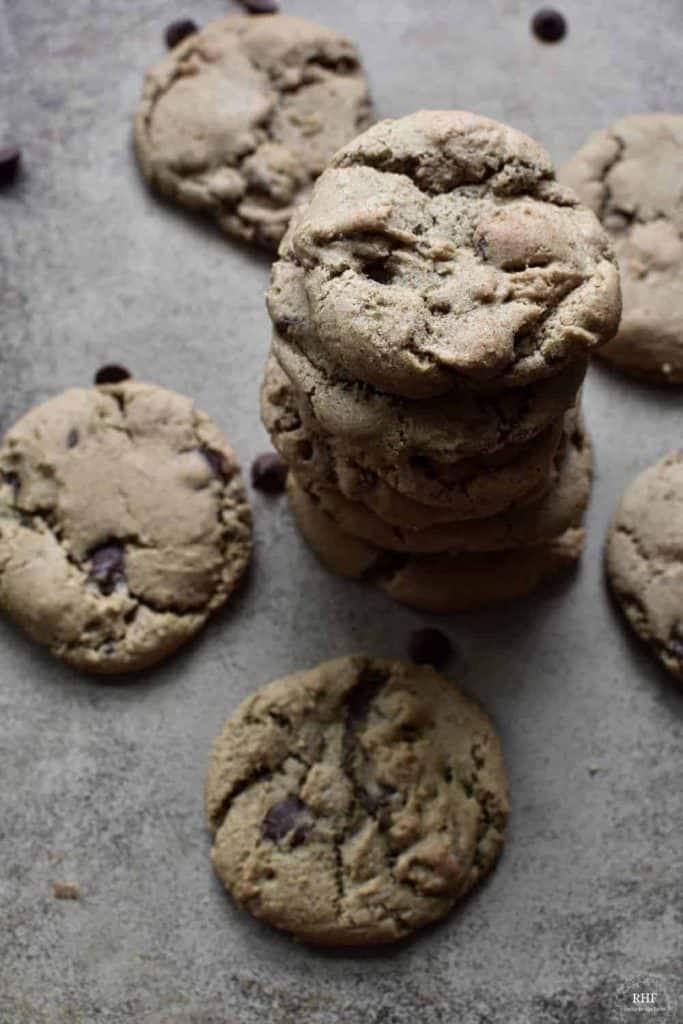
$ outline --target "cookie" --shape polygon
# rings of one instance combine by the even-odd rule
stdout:
[[[355,49],[347,39],[332,30],[305,20],[280,15],[252,17],[236,15],[217,20],[185,39],[147,73],[143,97],[135,115],[134,134],[137,153],[144,176],[153,188],[183,205],[210,214],[226,234],[274,249],[281,238],[295,206],[307,196],[312,184],[336,150],[372,122],[368,90]]]
[[[346,445],[310,426],[311,419],[295,401],[292,387],[276,361],[271,359],[264,378],[261,403],[262,418],[274,445],[307,490],[321,483],[337,487],[345,497],[354,501],[360,500],[390,522],[409,528],[493,516],[506,509],[541,498],[555,482],[554,461],[562,434],[563,419],[558,421],[537,438],[513,450],[513,457],[508,457],[503,450],[490,456],[460,460],[453,464],[442,464],[422,456],[384,459],[375,451],[366,452],[360,445]]]
[[[605,131],[593,134],[564,169],[561,176],[599,217],[612,240],[621,271],[623,312],[618,335],[597,354],[632,375],[660,383],[683,384],[683,191],[683,115],[662,113],[637,115],[624,118]]]
[[[435,613],[461,613],[524,596],[544,582],[571,568],[580,556],[584,540],[584,529],[571,528],[558,537],[539,545],[494,552],[451,554],[410,554],[382,549],[342,531],[335,521],[298,484],[291,473],[288,479],[288,495],[299,528],[316,555],[326,567],[341,575],[373,582],[399,603]]]
[[[322,431],[349,445],[358,445],[369,454],[391,460],[403,457],[425,456],[448,462],[483,454],[490,455],[508,446],[523,443],[537,436],[574,404],[586,371],[586,361],[576,362],[551,378],[496,394],[486,395],[464,388],[425,402],[411,401],[380,392],[360,383],[350,383],[328,375],[308,360],[299,349],[275,333],[271,350],[292,384],[297,404],[308,409],[308,413],[319,425]]]
[[[430,668],[397,661],[382,661],[359,656],[342,658],[271,683],[243,703],[224,727],[213,747],[206,785],[206,811],[213,837],[213,868],[235,900],[252,914],[308,943],[350,946],[393,942],[444,916],[494,866],[502,849],[508,809],[507,784],[499,744],[491,723],[478,706]]]
[[[379,122],[337,152],[315,186],[309,204],[296,219],[281,248],[268,299],[272,319],[315,363],[325,359],[347,379],[363,381],[379,390],[419,400],[444,394],[463,382],[491,389],[517,387],[554,375],[612,338],[617,328],[620,310],[619,276],[610,242],[594,213],[580,204],[573,191],[557,183],[548,154],[528,136],[487,118],[458,111],[423,111],[400,119]]]
[[[251,549],[251,516],[234,453],[216,426],[185,397],[157,386],[130,381],[89,389],[72,389],[30,411],[7,433],[0,449],[0,607],[39,643],[73,667],[98,673],[126,672],[156,663],[191,638],[237,587],[247,567]]]
[[[362,499],[362,493],[357,501],[350,500],[333,484],[312,483],[305,489],[322,510],[332,518],[342,531],[378,547],[394,551],[420,554],[495,551],[542,544],[579,525],[590,496],[593,460],[592,445],[582,426],[578,426],[570,435],[558,456],[557,478],[553,486],[541,500],[489,518],[447,522],[420,529],[412,529],[382,520]]]
[[[644,472],[626,489],[612,521],[606,543],[606,569],[611,588],[632,628],[651,648],[667,670],[683,682],[683,451],[674,451]]]

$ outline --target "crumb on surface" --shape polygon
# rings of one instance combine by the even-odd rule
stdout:
[[[55,882],[52,886],[53,897],[57,899],[66,900],[79,900],[81,897],[81,890],[76,884],[68,882]]]

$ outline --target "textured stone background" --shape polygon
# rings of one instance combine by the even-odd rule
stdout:
[[[601,542],[617,494],[639,470],[681,441],[681,396],[636,385],[596,367],[587,386],[586,406],[599,457],[587,551],[578,577],[536,599],[446,623],[459,652],[451,676],[489,708],[502,732],[514,803],[507,849],[496,875],[445,923],[399,948],[373,955],[330,955],[303,948],[238,914],[210,874],[201,795],[207,748],[224,717],[263,681],[352,649],[403,656],[408,632],[425,618],[324,572],[296,535],[285,502],[254,495],[258,557],[245,595],[181,656],[143,678],[98,684],[59,666],[0,623],[0,1023],[5,1024],[410,1024],[600,1024],[617,1019],[609,1003],[621,984],[649,970],[682,1002],[681,693],[627,635],[604,590]],[[0,196],[0,427],[5,428],[31,405],[72,384],[87,384],[102,362],[123,361],[139,376],[191,394],[222,425],[245,464],[265,445],[256,395],[269,335],[263,300],[269,263],[146,194],[130,150],[130,119],[146,66],[161,53],[165,23],[184,14],[203,22],[231,8],[227,0],[0,0],[0,136],[25,146],[26,173],[17,188]],[[555,48],[536,43],[527,29],[534,2],[446,0],[282,0],[287,12],[317,17],[347,32],[362,46],[380,114],[394,117],[422,106],[468,108],[504,119],[538,137],[561,162],[590,131],[635,110],[682,109],[683,8],[679,0],[563,0],[571,34]],[[84,893],[79,903],[52,899],[51,884],[75,881]]]

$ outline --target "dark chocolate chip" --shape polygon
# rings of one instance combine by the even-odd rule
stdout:
[[[278,7],[276,0],[240,0],[249,13],[256,14],[264,14],[277,13]]]
[[[125,576],[124,569],[124,549],[117,541],[112,541],[93,550],[90,555],[90,569],[89,574],[91,578],[98,583],[103,593],[108,594],[112,592],[117,582],[123,580]]]
[[[67,436],[67,448],[71,449],[75,447],[78,443],[79,439],[79,433],[77,429],[73,428],[69,432]]]
[[[207,447],[200,449],[203,455],[210,466],[214,474],[218,477],[224,479],[229,479],[231,475],[230,466],[228,461],[223,453],[216,449]]]
[[[0,186],[8,185],[13,183],[17,177],[21,162],[21,152],[19,148],[13,147],[0,148]]]
[[[131,374],[125,367],[115,364],[109,364],[100,368],[95,375],[94,381],[96,385],[113,384],[118,383],[131,378]]]
[[[370,705],[377,695],[379,691],[388,681],[388,676],[383,672],[374,669],[368,665],[360,674],[358,681],[346,697],[346,703],[352,720],[359,720],[367,717]]]
[[[279,494],[283,492],[285,487],[288,468],[286,463],[275,453],[268,452],[260,455],[253,461],[251,469],[251,478],[254,488],[269,494]]]
[[[199,30],[197,25],[192,19],[180,19],[169,24],[165,31],[165,42],[169,49],[172,49],[189,36],[194,34]]]
[[[298,845],[304,841],[310,828],[310,824],[307,818],[307,807],[297,796],[291,796],[271,806],[262,822],[262,834],[265,839],[278,843],[287,836],[291,834],[291,845]]]
[[[451,641],[439,630],[432,628],[423,628],[413,632],[410,639],[410,658],[418,664],[426,664],[437,668],[442,667],[449,661],[452,651]]]
[[[552,8],[541,8],[534,15],[531,22],[532,30],[538,39],[544,42],[554,43],[560,40],[565,36],[567,29],[567,25],[566,20],[560,12]]]
[[[288,316],[280,316],[275,322],[276,329],[281,335],[286,336],[290,329],[292,328],[301,326],[303,321],[299,318]]]
[[[669,640],[668,647],[669,651],[683,664],[683,638],[677,635],[672,635]]]

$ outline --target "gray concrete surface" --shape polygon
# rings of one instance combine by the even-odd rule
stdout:
[[[102,684],[56,665],[5,623],[0,623],[0,1023],[5,1024],[413,1024],[600,1024],[618,1019],[611,1000],[621,986],[654,974],[680,1008],[654,1020],[682,1020],[681,693],[626,633],[606,594],[600,564],[602,538],[617,494],[639,470],[681,441],[681,395],[639,386],[595,368],[587,387],[587,411],[599,458],[587,551],[578,577],[530,601],[445,623],[458,649],[451,676],[486,705],[500,727],[512,785],[513,809],[507,850],[496,874],[448,922],[395,949],[372,955],[332,955],[298,946],[237,912],[210,873],[201,795],[207,748],[224,717],[263,681],[351,649],[403,656],[408,631],[426,618],[324,572],[299,539],[283,502],[254,495],[258,553],[249,589],[185,654],[141,678]],[[101,363],[121,360],[138,375],[191,394],[226,429],[245,465],[265,446],[256,395],[269,334],[262,300],[269,263],[147,195],[129,150],[130,119],[145,68],[161,52],[164,24],[181,14],[205,21],[231,7],[227,0],[0,0],[0,137],[25,146],[25,175],[15,189],[0,196],[0,427],[5,428],[32,404],[76,383],[87,384]],[[380,114],[397,116],[422,106],[471,108],[506,120],[540,138],[561,162],[588,132],[627,112],[681,108],[682,7],[679,0],[563,0],[571,34],[557,47],[542,47],[527,32],[534,2],[443,0],[282,0],[288,12],[316,17],[346,31],[362,45]],[[54,881],[75,881],[84,895],[79,902],[57,901],[50,893]]]

